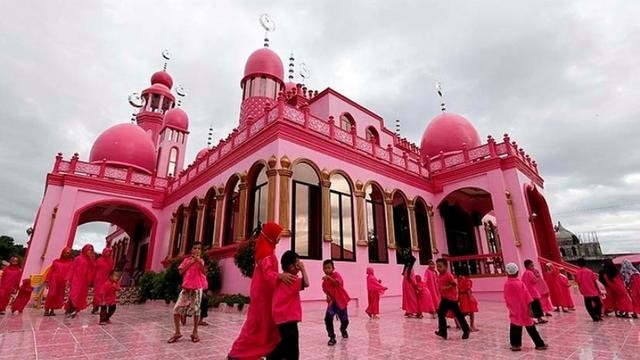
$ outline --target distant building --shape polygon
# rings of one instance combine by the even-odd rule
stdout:
[[[562,258],[568,262],[575,263],[578,258],[583,258],[587,261],[588,267],[595,270],[599,270],[603,260],[612,257],[608,255],[603,255],[600,245],[597,233],[594,232],[577,235],[564,227],[559,223],[554,227],[556,238]]]

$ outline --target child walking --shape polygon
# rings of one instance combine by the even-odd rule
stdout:
[[[526,270],[522,276],[522,281],[525,285],[527,289],[533,300],[531,303],[532,313],[533,317],[538,320],[538,324],[543,324],[548,322],[543,319],[544,314],[540,300],[541,296],[537,289],[539,278],[535,274],[534,269],[534,264],[532,260],[526,259],[524,265]]]
[[[447,338],[447,329],[446,316],[448,311],[451,311],[460,325],[463,331],[462,339],[469,339],[470,329],[468,324],[462,313],[458,304],[458,295],[456,282],[453,276],[448,270],[448,261],[445,259],[438,259],[436,262],[439,274],[438,281],[438,286],[440,291],[441,299],[437,312],[438,314],[438,330],[434,333],[446,340]]]
[[[348,334],[347,329],[349,322],[347,309],[347,305],[350,299],[344,287],[344,283],[342,277],[335,269],[333,261],[328,259],[323,262],[323,270],[325,274],[323,278],[322,288],[327,297],[328,304],[324,320],[329,338],[328,345],[332,346],[336,344],[336,336],[333,323],[333,318],[337,316],[340,321],[340,330],[341,334],[344,339],[348,338]]]
[[[422,312],[427,313],[434,315],[436,311],[431,294],[426,284],[419,275],[415,276],[417,298],[418,306],[418,311],[417,318],[423,318]]]
[[[376,318],[379,314],[379,306],[380,296],[388,289],[381,284],[381,280],[375,277],[373,268],[369,267],[366,269],[367,279],[368,302],[368,306],[365,311],[370,318]]]
[[[602,315],[603,305],[600,297],[601,293],[597,284],[599,276],[593,271],[586,267],[586,261],[584,258],[581,258],[576,261],[580,269],[576,273],[575,278],[580,292],[584,298],[585,307],[588,313],[594,322],[602,321]]]
[[[472,292],[473,283],[469,276],[469,271],[467,267],[461,267],[458,272],[458,283],[459,301],[461,312],[466,316],[468,315],[470,319],[470,327],[471,331],[475,332],[479,330],[475,326],[475,316],[474,314],[478,312],[478,303]]]
[[[24,279],[23,282],[18,291],[18,293],[11,306],[11,310],[12,314],[17,310],[21,314],[31,298],[32,293],[33,289],[30,279]]]
[[[180,324],[183,318],[189,314],[194,316],[194,325],[191,337],[191,341],[195,343],[200,341],[198,333],[198,329],[201,301],[203,289],[208,289],[204,260],[201,257],[202,242],[195,242],[192,247],[191,252],[191,256],[185,258],[178,268],[179,272],[183,277],[182,288],[173,311],[174,315],[175,334],[168,340],[168,343],[174,343],[179,340],[182,336],[180,332]]]
[[[405,312],[405,317],[415,317],[419,311],[418,310],[418,301],[416,291],[415,275],[413,269],[416,258],[411,256],[406,259],[402,274],[402,308]]]
[[[567,276],[565,269],[560,269],[558,277],[558,285],[560,289],[560,298],[563,309],[567,309],[570,311],[575,311],[575,305],[571,293],[571,285]]]
[[[529,313],[531,309],[530,304],[534,301],[526,286],[518,277],[519,268],[515,263],[510,263],[505,266],[508,277],[503,290],[504,300],[509,312],[510,324],[510,343],[512,351],[521,351],[522,341],[522,329],[524,326],[535,345],[535,350],[546,350],[548,347],[540,336]]]
[[[299,359],[299,341],[298,322],[302,322],[302,310],[300,296],[300,292],[309,286],[308,276],[304,265],[300,260],[298,254],[289,250],[284,253],[281,258],[282,271],[291,274],[295,276],[295,280],[289,284],[279,281],[276,285],[272,305],[272,316],[277,326],[280,337],[280,341],[275,349],[267,358],[269,360],[295,360]],[[300,271],[302,274],[302,278],[297,276]]]
[[[437,284],[438,275],[435,262],[430,258],[427,263],[427,268],[424,273],[424,281],[426,284],[432,297],[432,301],[435,307],[439,306],[440,300],[440,295]],[[432,317],[435,319],[437,314],[435,312]]]
[[[19,264],[19,258],[16,256],[12,256],[9,261],[9,265],[3,268],[2,276],[0,279],[0,315],[5,315],[5,310],[9,303],[11,297],[14,292],[19,288],[20,284],[20,279],[22,270]]]
[[[111,324],[110,318],[115,313],[117,301],[117,292],[120,288],[120,283],[121,273],[113,270],[109,274],[108,279],[100,287],[100,298],[98,302],[100,305],[100,320],[99,325]],[[97,288],[100,285],[94,284]]]

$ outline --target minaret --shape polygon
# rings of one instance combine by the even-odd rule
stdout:
[[[159,134],[163,126],[163,118],[165,113],[175,105],[175,97],[170,91],[173,85],[173,79],[166,70],[166,61],[163,70],[155,72],[151,78],[151,86],[143,91],[141,95],[143,103],[136,117],[137,124],[149,133],[154,144],[158,144],[158,140]],[[169,59],[168,51],[162,52],[165,60]]]
[[[180,107],[182,99],[178,99],[177,106],[167,111],[164,117],[158,143],[158,151],[157,172],[158,176],[165,177],[176,177],[182,170],[184,165],[186,149],[189,131],[189,119],[187,113]],[[177,96],[184,97],[186,94],[183,88],[178,85],[176,89]]]

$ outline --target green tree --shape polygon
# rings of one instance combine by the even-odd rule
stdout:
[[[23,259],[25,254],[26,249],[25,249],[24,245],[19,244],[15,244],[14,238],[3,234],[0,238],[0,259],[4,260],[8,260],[11,256],[17,256]]]

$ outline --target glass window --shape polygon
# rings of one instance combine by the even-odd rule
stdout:
[[[239,180],[236,175],[228,181],[232,182],[227,189],[226,197],[225,216],[224,222],[225,226],[223,245],[229,245],[234,243],[237,238],[239,231],[237,224],[239,213]]]
[[[340,128],[346,131],[350,132],[352,128],[355,124],[353,119],[352,118],[349,113],[345,113],[341,115],[340,116]]]
[[[366,131],[366,139],[371,142],[372,141],[377,145],[379,145],[379,137],[377,131],[372,127],[368,127]]]
[[[177,164],[178,151],[176,147],[172,148],[171,148],[170,152],[168,169],[167,170],[167,176],[171,177],[175,177],[175,173]]]
[[[267,79],[263,77],[260,78],[259,96],[266,96],[266,81]]]
[[[314,170],[311,166],[305,163],[299,163],[293,168],[292,191],[292,219],[294,219],[292,229],[292,235],[293,249],[303,257],[313,259],[322,259],[322,221],[321,192],[319,184],[319,179]]]
[[[247,233],[249,234],[253,232],[253,230],[257,228],[258,223],[264,224],[266,222],[268,194],[268,179],[266,173],[266,168],[263,167],[260,171],[253,186],[253,190],[249,202],[252,206],[249,212],[251,218],[248,224]]]
[[[352,198],[349,184],[344,176],[338,174],[331,176],[330,204],[331,218],[332,243],[331,247],[332,259],[337,260],[355,260],[354,245],[355,240],[353,232]]]
[[[388,255],[386,233],[386,224],[384,199],[382,191],[375,185],[367,185],[365,190],[366,198],[367,237],[369,253],[369,263],[388,263]]]

